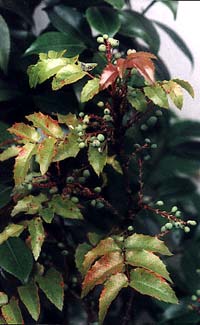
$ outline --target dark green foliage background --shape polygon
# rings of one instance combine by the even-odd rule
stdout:
[[[179,47],[184,55],[193,63],[192,55],[186,45],[174,31],[170,30],[165,26],[149,20],[142,14],[134,11],[134,0],[132,9],[126,0],[127,11],[122,10],[120,6],[123,1],[106,1],[48,0],[44,1],[49,19],[49,24],[42,34],[55,32],[58,34],[46,34],[45,38],[36,37],[34,30],[33,12],[40,2],[39,0],[13,0],[5,1],[1,0],[0,5],[0,13],[8,24],[11,37],[11,48],[7,74],[0,70],[0,134],[1,142],[8,138],[5,129],[17,121],[23,121],[25,115],[38,111],[49,114],[55,111],[66,115],[68,112],[77,113],[84,107],[85,112],[91,112],[94,108],[94,103],[81,104],[78,99],[81,83],[67,87],[53,93],[48,82],[33,90],[29,88],[28,79],[26,72],[28,65],[36,63],[36,54],[43,51],[69,49],[67,55],[73,55],[81,52],[80,59],[85,62],[98,62],[97,72],[105,65],[105,61],[97,50],[96,38],[92,34],[91,27],[100,27],[102,33],[115,34],[115,38],[120,39],[120,50],[125,51],[129,48],[149,51],[157,55],[160,47],[159,27],[167,32]],[[152,201],[162,200],[166,202],[165,208],[170,209],[172,205],[177,205],[184,213],[187,218],[199,221],[200,198],[194,180],[198,180],[200,164],[200,123],[191,121],[179,121],[175,115],[166,110],[155,127],[151,127],[145,132],[140,131],[140,125],[129,130],[127,137],[127,152],[130,152],[133,143],[143,143],[145,138],[151,138],[153,142],[158,144],[158,149],[154,151],[152,159],[146,162],[144,171],[145,195],[151,197]],[[175,283],[174,288],[181,303],[175,306],[162,303],[139,294],[134,297],[134,301],[130,311],[131,317],[129,324],[196,324],[200,322],[200,316],[196,313],[188,310],[187,305],[191,302],[190,298],[200,286],[200,277],[195,270],[200,268],[199,243],[200,239],[199,226],[187,234],[177,230],[168,234],[166,240],[174,255],[165,261]],[[85,229],[83,225],[75,221],[66,221],[61,235],[58,227],[49,225],[49,233],[53,232],[53,237],[59,242],[62,238],[66,244],[65,250],[69,249],[68,255],[64,257],[55,243],[49,243],[44,245],[42,258],[47,266],[52,264],[63,272],[70,289],[67,291],[64,312],[60,313],[45,300],[42,306],[43,310],[41,314],[40,323],[57,324],[87,324],[84,306],[88,304],[90,308],[91,323],[96,320],[97,307],[91,295],[83,303],[77,298],[80,293],[80,283],[76,284],[75,276],[79,276],[74,264],[73,254],[77,244],[85,240],[83,233],[97,230],[107,233],[112,226],[122,227],[120,218],[112,217],[108,213],[96,212],[94,208],[88,207],[87,215],[89,215],[90,229]],[[12,187],[12,162],[1,163],[0,170],[0,202],[1,230],[8,222],[11,208],[10,195]],[[111,180],[106,195],[119,211],[123,213],[126,202],[124,197],[121,176],[107,166],[107,172]],[[163,221],[159,217],[142,212],[137,218],[135,226],[138,232],[154,235],[159,232]],[[122,320],[127,308],[126,304],[130,294],[129,290],[124,290],[113,304],[104,324],[121,324]],[[3,273],[0,277],[0,290],[13,294],[16,280]],[[169,74],[166,65],[161,58],[157,63],[157,76],[159,80],[169,79]],[[176,16],[177,1],[163,1],[163,5],[167,5]],[[136,186],[137,181],[135,177],[136,169],[133,164],[132,169],[132,187]],[[116,3],[116,8],[111,7],[110,3]],[[145,46],[140,45],[140,40],[145,42]],[[31,322],[27,314],[26,323]],[[95,295],[99,294],[97,289]]]

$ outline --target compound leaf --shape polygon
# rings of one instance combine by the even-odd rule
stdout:
[[[145,94],[154,104],[164,108],[169,108],[169,105],[166,92],[163,89],[160,85],[156,84],[155,85],[144,87],[144,92]]]
[[[31,315],[33,319],[37,321],[39,317],[40,311],[40,304],[38,292],[38,288],[36,284],[32,281],[24,286],[22,286],[18,287],[18,292],[21,300],[24,304]]]
[[[53,79],[52,84],[52,88],[53,90],[57,90],[61,88],[66,85],[73,83],[83,78],[86,74],[86,72],[82,70],[81,64],[69,64],[59,70],[55,77]]]
[[[77,206],[78,205],[67,198],[63,198],[59,195],[55,195],[52,199],[50,203],[49,202],[49,207],[51,207],[54,211],[57,214],[64,218],[75,219],[83,220],[83,217],[80,210]]]
[[[83,244],[79,244],[76,250],[75,256],[75,260],[76,266],[79,271],[82,275],[84,275],[84,271],[83,264],[85,256],[88,252],[89,251],[92,249],[92,246],[86,243],[81,243]]]
[[[99,86],[100,80],[99,78],[95,78],[93,79],[88,81],[84,87],[82,88],[81,97],[81,102],[86,102],[93,98],[99,91]]]
[[[77,142],[78,137],[76,133],[72,132],[70,132],[67,137],[66,140],[66,142],[62,142],[57,145],[56,148],[56,153],[54,158],[53,159],[54,163],[56,161],[60,161],[66,159],[70,157],[76,157],[78,153],[80,150],[78,140]]]
[[[2,314],[8,325],[9,324],[24,324],[24,323],[20,309],[18,304],[18,300],[17,300],[13,297],[12,296],[9,303],[1,308]]]
[[[50,165],[52,161],[53,157],[55,153],[55,147],[56,139],[51,137],[47,137],[38,145],[37,158],[37,162],[39,163],[40,167],[41,174],[43,175],[47,172]]]
[[[45,237],[45,233],[44,231],[42,219],[38,217],[36,217],[30,221],[28,225],[28,229],[30,234],[30,241],[31,247],[35,260],[37,260],[39,258],[41,250]]]
[[[22,147],[20,149],[18,155],[15,160],[14,171],[14,176],[15,184],[17,185],[22,184],[28,172],[33,155],[35,155],[37,145],[32,143],[27,143]]]
[[[104,152],[100,152],[99,153],[98,148],[92,146],[90,143],[88,153],[88,157],[89,161],[95,172],[98,175],[98,177],[103,170],[103,169],[106,164],[107,160],[107,147],[102,151]]]
[[[8,238],[13,237],[17,237],[21,234],[24,229],[24,226],[22,225],[12,223],[8,225],[3,231],[3,232],[0,233],[0,245],[8,239]]]
[[[14,145],[4,150],[0,155],[0,161],[3,161],[9,159],[18,155],[20,150],[20,147],[18,147]]]
[[[8,130],[11,134],[15,134],[16,136],[22,138],[19,140],[23,140],[26,142],[34,142],[32,143],[38,142],[41,136],[36,130],[36,129],[26,124],[22,123],[15,123],[13,126],[8,129]]]
[[[0,50],[0,68],[5,72],[3,73],[7,73],[7,68],[9,59],[10,51],[10,34],[8,26],[1,14],[0,16],[0,41],[1,45]]]

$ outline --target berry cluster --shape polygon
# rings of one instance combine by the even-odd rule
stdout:
[[[153,127],[157,122],[158,121],[158,117],[161,117],[163,114],[161,110],[157,110],[156,112],[155,110],[155,115],[153,115],[145,122],[147,123],[142,124],[140,127],[140,128],[142,131],[146,131],[150,128],[148,127]]]

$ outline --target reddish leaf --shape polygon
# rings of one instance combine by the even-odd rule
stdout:
[[[88,294],[89,291],[93,289],[96,285],[104,283],[105,280],[113,274],[124,271],[124,263],[122,254],[119,252],[111,252],[101,257],[91,268],[87,273],[83,282],[82,287],[82,297],[83,297]]]
[[[114,83],[119,74],[117,67],[118,66],[112,65],[114,64],[109,63],[105,68],[102,73],[100,80],[100,86],[101,90],[108,88],[108,87]]]
[[[26,141],[34,142],[38,142],[41,136],[40,135],[34,128],[26,124],[22,123],[15,123],[13,126],[8,129],[9,132],[16,135],[17,136],[21,138]]]
[[[145,52],[135,52],[137,53],[133,53],[127,56],[126,63],[126,68],[131,68],[129,69],[136,68],[138,71],[145,79],[146,80],[152,84],[153,82],[154,84],[154,71],[155,69],[152,59],[156,59],[156,56],[151,53]]]
[[[117,60],[117,67],[119,74],[120,78],[123,78],[123,76],[127,68],[127,61],[128,60],[121,58]]]

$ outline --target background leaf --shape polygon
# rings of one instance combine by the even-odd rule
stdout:
[[[124,0],[103,0],[106,2],[110,4],[115,8],[119,9],[123,9],[122,8],[125,4]]]
[[[18,291],[20,298],[28,310],[31,315],[33,319],[37,321],[39,317],[40,311],[40,303],[38,293],[38,289],[36,285],[32,280],[31,282],[24,286],[18,287]]]
[[[18,303],[18,302],[15,298],[11,298],[9,303],[1,308],[2,314],[5,319],[8,325],[9,324],[24,324],[24,322],[21,313]]]
[[[157,2],[161,2],[169,8],[173,14],[174,18],[175,19],[176,19],[178,7],[178,1],[172,0],[174,1],[168,0],[156,0]]]
[[[9,61],[10,49],[10,34],[8,26],[3,17],[0,14],[0,41],[1,45],[0,50],[0,68],[5,72],[3,73],[7,73],[8,61]]]

